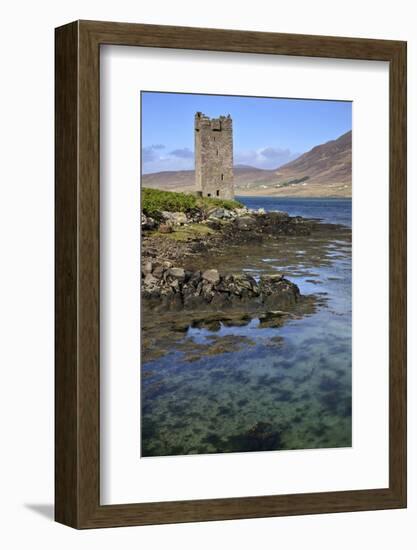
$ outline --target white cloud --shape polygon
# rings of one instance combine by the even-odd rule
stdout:
[[[189,159],[194,159],[194,152],[192,151],[188,148],[183,148],[179,149],[176,149],[170,152],[170,155],[178,158]]]
[[[256,150],[242,151],[237,151],[234,156],[234,160],[235,164],[245,164],[259,168],[270,169],[275,169],[293,160],[300,155],[298,153],[294,153],[288,149],[284,149],[271,147],[265,147]]]
[[[166,146],[161,144],[153,144],[153,145],[142,147],[142,169],[143,173],[149,173],[163,171],[168,171],[189,170],[194,168],[194,152],[187,148],[181,148],[173,150],[169,152],[165,152]]]
[[[159,158],[160,155],[159,155],[158,151],[161,150],[165,149],[165,146],[161,144],[155,144],[145,147],[142,148],[142,160],[144,163],[151,162]]]
[[[166,152],[166,146],[162,144],[153,144],[142,148],[142,167],[143,173],[147,173],[163,171],[168,171],[189,170],[194,169],[194,151],[186,147],[176,149]],[[274,169],[287,163],[299,156],[299,153],[294,153],[288,149],[284,149],[273,147],[264,147],[256,150],[242,151],[236,151],[234,154],[234,164],[246,164],[257,168],[270,169]]]

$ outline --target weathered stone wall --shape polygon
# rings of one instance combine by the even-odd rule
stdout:
[[[217,197],[227,199],[234,199],[233,165],[233,143],[232,120],[230,115],[212,119],[206,116],[202,113],[198,112],[195,116],[195,157],[196,191],[201,193],[204,196]]]

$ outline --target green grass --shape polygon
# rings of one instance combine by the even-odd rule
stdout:
[[[220,199],[216,198],[200,197],[196,199],[197,201],[197,205],[204,210],[208,210],[213,207],[224,208],[228,210],[232,210],[236,208],[241,208],[244,206],[239,202],[234,200]]]
[[[242,204],[236,201],[213,198],[204,198],[191,194],[180,193],[147,188],[142,188],[142,210],[144,214],[159,220],[161,211],[178,212],[185,212],[190,209],[195,208],[199,208],[206,211],[214,207],[221,207],[229,210],[242,207]]]
[[[196,207],[196,198],[195,196],[182,193],[163,191],[155,189],[143,188],[142,191],[142,210],[146,215],[157,218],[159,217],[161,211],[180,212],[184,212],[192,208]]]
[[[153,231],[152,234],[153,236],[157,236],[176,241],[188,241],[215,233],[215,231],[204,224],[191,224],[186,226],[181,226],[175,227],[173,233],[161,233],[157,230]]]

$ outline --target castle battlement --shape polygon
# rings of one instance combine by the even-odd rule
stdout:
[[[216,197],[230,199],[234,198],[233,165],[233,143],[232,120],[230,115],[211,118],[198,111],[195,115],[195,157],[196,191],[203,196],[208,197]]]

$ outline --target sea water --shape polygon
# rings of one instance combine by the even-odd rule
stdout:
[[[349,447],[352,439],[351,430],[351,203],[350,199],[287,199],[267,197],[239,197],[240,201],[251,208],[279,211],[344,225],[347,231],[335,239],[320,239],[316,237],[294,237],[246,251],[238,260],[252,276],[258,277],[264,272],[281,272],[298,285],[302,294],[315,296],[323,300],[313,313],[288,320],[280,326],[270,327],[255,317],[242,326],[217,323],[211,326],[190,326],[179,343],[166,350],[163,356],[141,364],[141,442],[142,456],[158,456],[188,454]],[[198,351],[192,354],[184,352],[184,345],[195,345]],[[213,346],[223,342],[225,345],[212,354]],[[227,350],[228,342],[240,344]]]

